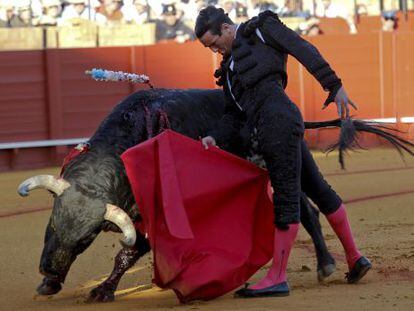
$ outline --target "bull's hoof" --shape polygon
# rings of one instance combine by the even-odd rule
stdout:
[[[59,292],[62,288],[62,287],[59,281],[53,280],[46,277],[45,277],[42,282],[37,288],[36,290],[39,295],[53,295]]]
[[[317,273],[318,281],[321,282],[322,282],[328,277],[336,270],[336,266],[335,263],[331,263],[333,264],[327,264],[320,267],[318,267]]]
[[[102,302],[110,302],[114,301],[115,296],[114,295],[114,290],[109,288],[107,288],[103,285],[101,285],[91,291],[87,300],[86,301],[87,303]]]

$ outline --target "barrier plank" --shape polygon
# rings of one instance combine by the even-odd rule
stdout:
[[[124,82],[98,82],[85,75],[85,70],[96,68],[103,68],[113,70],[129,71],[131,60],[131,48],[127,47],[107,48],[83,49],[60,49],[60,68],[62,75],[56,78],[61,81],[61,90],[60,95],[62,103],[62,136],[59,138],[86,137],[92,135],[99,123],[116,104],[123,98],[132,92],[129,84]]]
[[[348,24],[346,20],[342,18],[319,18],[320,22],[319,26],[325,35],[336,34],[348,34],[350,33],[350,29]]]
[[[148,74],[155,87],[184,88],[215,88],[213,73],[219,64],[219,58],[197,42],[179,44],[174,42],[158,45],[123,47],[54,49],[35,51],[0,52],[0,142],[80,137],[90,136],[98,124],[117,102],[132,92],[143,87],[126,83],[109,83],[97,82],[84,75],[85,70],[97,67]],[[310,38],[341,78],[350,96],[360,106],[356,116],[367,119],[414,117],[414,89],[411,84],[414,79],[414,61],[412,54],[414,47],[414,32],[369,32],[356,35],[337,34]],[[289,96],[300,108],[306,120],[326,120],[337,116],[335,105],[322,112],[321,107],[327,95],[316,80],[294,59],[290,58],[288,64],[289,83],[287,91]],[[315,148],[326,146],[336,140],[337,132],[322,130],[307,133],[307,138]],[[31,156],[15,154],[11,151],[3,151],[0,156],[0,170],[24,159],[30,162]],[[398,125],[409,133],[405,137],[414,138],[413,122]],[[44,160],[57,158],[52,149],[40,156]],[[366,143],[379,143],[376,139],[366,136]],[[42,161],[33,157],[35,166]]]
[[[12,52],[0,52],[0,142],[30,140],[43,139],[47,139],[47,120],[46,116],[44,63],[43,52],[39,51],[16,51]]]
[[[381,31],[382,27],[382,25],[381,16],[359,16],[359,21],[357,25],[357,30],[359,34],[366,33],[377,32]]]
[[[155,36],[156,30],[156,24],[154,23],[148,23],[141,25],[139,29],[141,38],[141,45],[151,45],[156,43],[156,34]]]
[[[81,22],[78,24],[74,22],[72,26],[62,26],[57,28],[57,46],[62,48],[97,47],[97,39],[98,29],[97,25],[91,23]]]
[[[2,51],[11,50],[38,50],[43,49],[43,30],[40,28],[0,28],[0,46]]]
[[[145,47],[145,55],[146,71],[150,78],[154,86],[158,87],[179,88],[215,88],[215,83],[212,75],[217,66],[213,53],[197,42],[189,42],[182,44],[173,42],[155,45]]]
[[[414,46],[414,33],[398,33],[395,38],[396,50],[395,60],[396,64],[395,73],[396,93],[396,114],[401,117],[414,116],[414,106],[413,102],[414,96],[414,89],[413,85],[414,77],[414,60],[413,56]]]
[[[397,16],[397,24],[398,26],[397,31],[400,32],[409,32],[414,31],[414,12],[412,11],[408,11],[406,15],[403,12],[399,11],[396,16]]]
[[[151,44],[155,43],[155,24],[149,23],[150,24],[138,25],[133,24],[129,25],[118,25],[111,27],[99,27],[98,34],[99,42],[99,46],[103,47],[114,46],[139,46]]]
[[[374,118],[381,115],[380,80],[379,60],[380,56],[379,41],[378,34],[372,33],[373,34],[323,36],[316,37],[312,38],[312,42],[316,45],[335,71],[342,80],[344,85],[350,96],[357,104],[359,103],[358,117],[365,118]],[[336,111],[333,107],[326,111],[321,112],[320,108],[327,96],[326,92],[323,92],[318,82],[314,81],[314,89],[313,104],[315,108],[314,119],[319,119],[336,116]],[[312,106],[312,98],[310,103]]]

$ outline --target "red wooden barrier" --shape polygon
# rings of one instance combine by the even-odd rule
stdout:
[[[358,34],[367,33],[377,32],[381,31],[382,27],[382,25],[381,16],[360,16],[357,24],[357,28]]]
[[[398,31],[401,32],[414,31],[414,12],[412,11],[407,12],[407,14],[406,16],[403,12],[399,11],[398,13],[397,11],[398,27]]]
[[[348,24],[346,20],[342,18],[320,18],[320,22],[319,26],[325,35],[340,34],[348,34],[350,33],[350,29]]]
[[[218,66],[218,58],[198,43],[194,42],[180,45],[175,43],[141,47],[125,47],[78,49],[53,49],[41,51],[13,52],[0,52],[0,142],[86,137],[92,135],[98,124],[116,103],[132,92],[143,87],[124,83],[96,82],[84,75],[84,71],[96,67],[149,74],[155,87],[196,88],[215,88],[213,72]],[[310,39],[319,49],[342,79],[350,97],[359,105],[358,118],[381,118],[414,116],[413,98],[414,62],[412,55],[414,48],[414,33],[406,32],[388,33],[374,32],[355,35],[334,35],[314,37]],[[288,63],[289,83],[287,90],[288,94],[301,110],[306,120],[324,120],[336,117],[335,105],[322,112],[321,107],[327,95],[315,79],[294,59],[290,58]],[[40,148],[30,150],[0,151],[0,170],[41,166],[59,161],[66,148]],[[337,135],[331,131],[311,131],[306,136],[313,146],[322,147],[331,143]],[[406,130],[413,132],[412,128],[405,125]]]
[[[39,51],[32,51],[28,52],[0,52],[0,141],[32,140],[48,138],[48,125],[46,115],[47,108],[46,103],[45,72],[44,74],[45,65],[43,52]]]

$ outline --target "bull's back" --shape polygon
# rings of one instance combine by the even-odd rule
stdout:
[[[221,90],[193,89],[182,90],[180,89],[154,89],[150,90],[140,90],[129,96],[119,103],[103,121],[91,139],[91,143],[98,142],[102,144],[119,147],[118,151],[122,151],[135,145],[147,138],[146,126],[149,117],[154,122],[159,116],[161,111],[166,113],[170,125],[172,129],[184,135],[194,138],[201,136],[205,136],[210,130],[216,126],[224,112],[224,95]],[[156,133],[156,129],[152,132]]]
[[[201,136],[204,136],[215,127],[216,127],[224,112],[224,93],[220,90],[177,90],[177,92],[170,95],[173,95],[163,102],[163,106],[162,108],[168,116],[170,124],[172,129],[182,134],[196,139]]]

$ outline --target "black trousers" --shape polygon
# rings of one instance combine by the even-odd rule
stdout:
[[[300,208],[302,191],[315,203],[324,214],[329,214],[335,211],[341,204],[340,198],[322,176],[306,144],[303,140],[304,128],[303,120],[300,112],[296,105],[288,98],[283,89],[276,83],[261,84],[260,88],[256,88],[254,112],[247,116],[252,122],[257,130],[258,150],[264,159],[274,191],[275,223],[279,228],[285,228],[289,223],[300,223]]]
[[[302,159],[301,182],[302,190],[318,207],[323,214],[328,215],[335,212],[339,208],[342,203],[341,199],[324,178],[307,146],[305,141],[302,141],[302,146],[301,150],[302,154]]]

